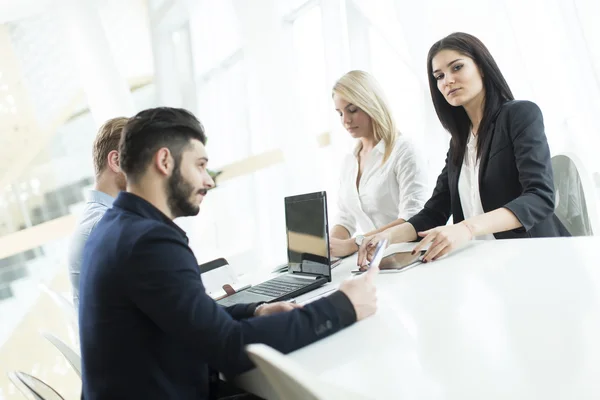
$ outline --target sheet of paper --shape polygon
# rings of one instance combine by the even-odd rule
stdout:
[[[236,286],[241,286],[233,269],[230,265],[225,265],[223,266],[209,271],[202,274],[202,279],[208,295],[214,298],[218,298],[226,294],[222,288],[224,284],[230,284],[237,292]]]

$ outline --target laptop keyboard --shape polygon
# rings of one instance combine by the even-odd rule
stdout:
[[[275,297],[279,297],[285,294],[293,292],[306,286],[313,282],[307,283],[298,283],[280,280],[278,279],[273,279],[252,287],[247,291],[249,292],[269,296]]]

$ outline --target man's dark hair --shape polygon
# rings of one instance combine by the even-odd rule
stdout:
[[[181,160],[181,156],[186,147],[190,145],[190,141],[195,139],[206,145],[206,138],[203,126],[193,114],[185,109],[164,107],[160,107],[141,111],[127,122],[122,135],[119,148],[120,158],[120,167],[127,176],[128,181],[135,183],[143,174],[154,155],[159,149],[165,147],[169,149],[177,165]]]

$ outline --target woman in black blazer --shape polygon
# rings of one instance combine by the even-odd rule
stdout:
[[[390,244],[423,239],[414,252],[430,243],[424,262],[432,261],[461,246],[473,238],[488,239],[570,236],[554,213],[554,188],[550,153],[544,129],[541,111],[534,103],[527,101],[515,101],[513,95],[495,61],[483,43],[474,36],[464,33],[454,33],[433,44],[429,52],[427,64],[430,92],[440,122],[452,136],[444,170],[439,176],[432,196],[421,211],[405,223],[364,240],[359,250],[358,265],[364,265],[378,241],[386,238]],[[454,225],[445,225],[452,214]]]

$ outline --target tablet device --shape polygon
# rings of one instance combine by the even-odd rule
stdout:
[[[413,265],[422,261],[422,257],[425,253],[425,249],[413,255],[410,251],[404,252],[399,252],[390,254],[382,258],[379,267],[382,270],[400,270]]]
[[[393,253],[383,257],[384,250],[380,252],[381,259],[379,263],[379,268],[382,272],[388,270],[397,272],[409,267],[416,265],[418,263],[422,262],[422,256],[425,254],[426,250],[421,250],[421,251],[413,255],[411,251]],[[351,273],[359,274],[366,271],[369,267],[362,267],[358,270],[355,270]],[[375,261],[375,255],[372,260]]]

